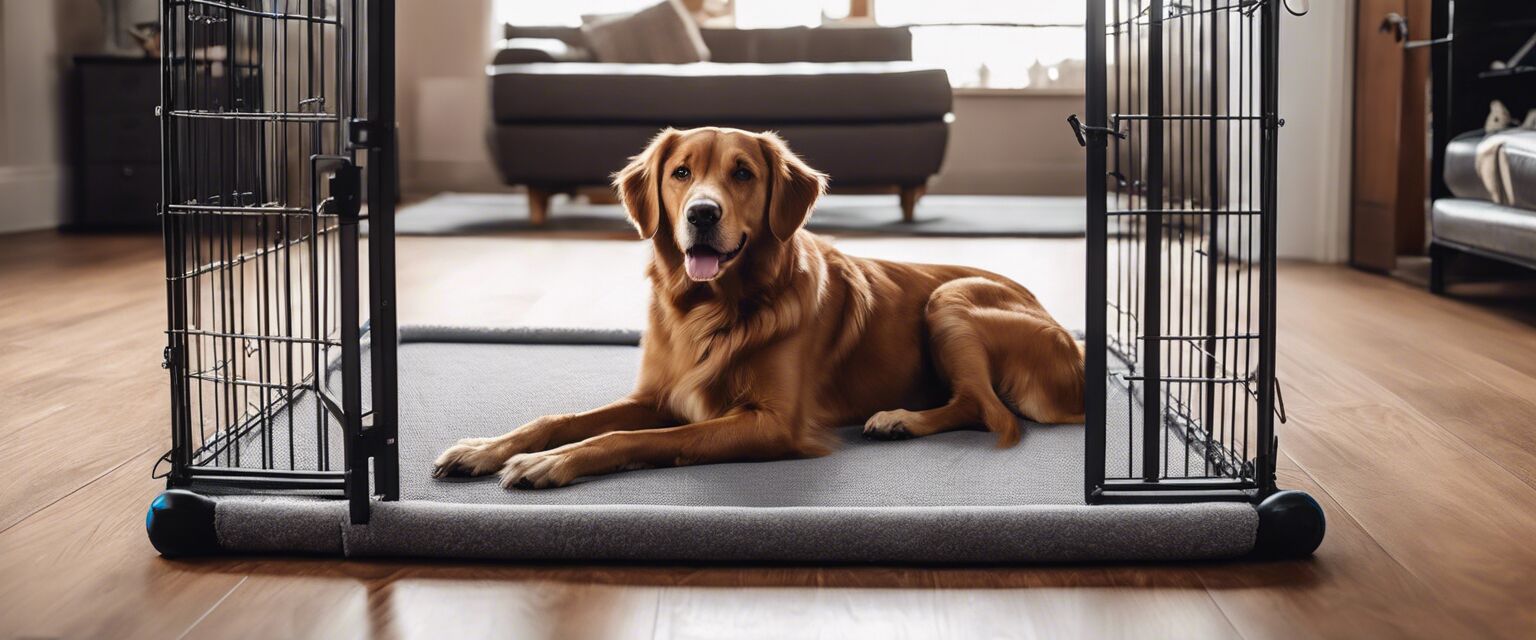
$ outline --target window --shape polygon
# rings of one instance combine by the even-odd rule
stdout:
[[[745,29],[802,26],[817,26],[847,18],[851,0],[735,0],[732,5],[735,27]]]
[[[990,89],[1052,89],[1081,90],[1084,82],[1084,3],[1060,0],[866,0],[876,24],[913,28],[913,60],[946,68],[954,87]],[[848,16],[856,0],[734,0],[737,27],[757,28],[868,23],[870,16]]]
[[[1084,80],[1084,3],[1059,0],[948,0],[940,3],[927,0],[875,0],[873,4],[874,19],[881,25],[912,25],[914,60],[946,68],[954,87],[993,89],[1082,89]],[[1030,26],[1026,25],[1067,25],[1063,26]]]
[[[497,0],[495,4],[496,24],[510,23],[520,26],[578,26],[582,24],[581,16],[633,12],[655,4],[660,0]]]
[[[1045,89],[1081,90],[1084,83],[1084,3],[1059,0],[701,0],[694,3],[712,16],[724,16],[723,20],[710,19],[709,25],[745,28],[870,24],[912,27],[914,61],[945,68],[955,88],[1040,90]],[[497,23],[509,22],[521,25],[579,25],[583,14],[631,12],[653,4],[659,0],[580,0],[558,1],[496,0]],[[851,11],[867,11],[872,15],[850,15]]]

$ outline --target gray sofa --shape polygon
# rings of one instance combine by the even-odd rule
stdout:
[[[777,131],[813,166],[830,174],[834,189],[896,191],[903,215],[908,221],[929,177],[938,172],[947,146],[952,94],[945,71],[911,63],[911,34],[903,28],[701,30],[712,61],[686,64],[625,64],[592,62],[579,29],[507,27],[507,42],[488,68],[491,98],[489,145],[504,182],[529,188],[533,222],[540,223],[547,217],[549,195],[581,187],[607,185],[611,176],[662,127],[724,126]]]
[[[1460,253],[1470,253],[1536,269],[1536,131],[1509,130],[1498,134],[1504,141],[1502,149],[1503,162],[1499,168],[1500,183],[1508,186],[1493,194],[1477,168],[1478,145],[1485,139],[1485,131],[1479,130],[1457,136],[1446,146],[1443,176],[1446,185],[1455,197],[1435,199],[1431,212],[1431,291],[1444,293],[1450,264]]]

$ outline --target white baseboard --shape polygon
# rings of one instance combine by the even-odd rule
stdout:
[[[63,170],[60,166],[46,165],[30,165],[26,166],[0,166],[0,233],[7,233],[56,228],[61,224],[64,216]]]

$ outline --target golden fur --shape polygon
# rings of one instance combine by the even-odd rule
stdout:
[[[504,487],[538,488],[565,485],[578,478],[634,468],[820,455],[829,451],[828,428],[863,421],[865,436],[881,439],[916,437],[973,425],[996,432],[1000,446],[1012,446],[1019,438],[1015,415],[1046,423],[1082,422],[1083,360],[1082,347],[1048,314],[1029,291],[1005,277],[972,268],[871,260],[845,255],[802,227],[827,180],[796,157],[776,135],[707,127],[687,131],[665,130],[614,179],[636,229],[655,246],[647,274],[654,289],[636,390],[611,404],[585,413],[542,417],[499,437],[465,439],[437,458],[435,475],[479,475],[500,472]],[[684,220],[683,208],[699,201],[717,202],[721,216],[707,233]],[[700,281],[683,266],[689,253],[707,245],[707,255],[722,255],[718,273]]]

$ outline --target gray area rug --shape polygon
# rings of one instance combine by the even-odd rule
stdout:
[[[948,237],[1074,237],[1084,235],[1085,213],[1082,197],[928,195],[920,199],[914,223],[903,223],[896,195],[827,195],[818,205],[809,223],[810,230],[829,233],[846,232]],[[583,199],[555,198],[546,226],[536,227],[529,222],[527,197],[523,194],[480,194],[444,193],[400,209],[396,217],[396,235],[450,236],[543,231],[633,233],[620,204],[589,204]]]
[[[599,406],[631,390],[639,356],[633,333],[432,328],[403,330],[399,353],[401,502],[375,503],[370,525],[348,525],[343,502],[271,497],[232,497],[219,500],[217,530],[224,547],[234,550],[471,558],[856,562],[1046,562],[1100,560],[1170,560],[1235,557],[1251,549],[1257,525],[1256,511],[1246,503],[1114,506],[1084,506],[1082,491],[1082,426],[1021,423],[1025,434],[1018,446],[998,450],[990,433],[963,431],[898,442],[864,441],[854,425],[839,430],[842,447],[824,458],[642,470],[584,479],[569,487],[536,491],[502,489],[494,478],[433,480],[429,468],[437,453],[461,437],[497,435],[545,413],[579,411]],[[1138,447],[1133,442],[1110,442],[1110,451]],[[314,412],[307,400],[292,408],[298,414]]]

